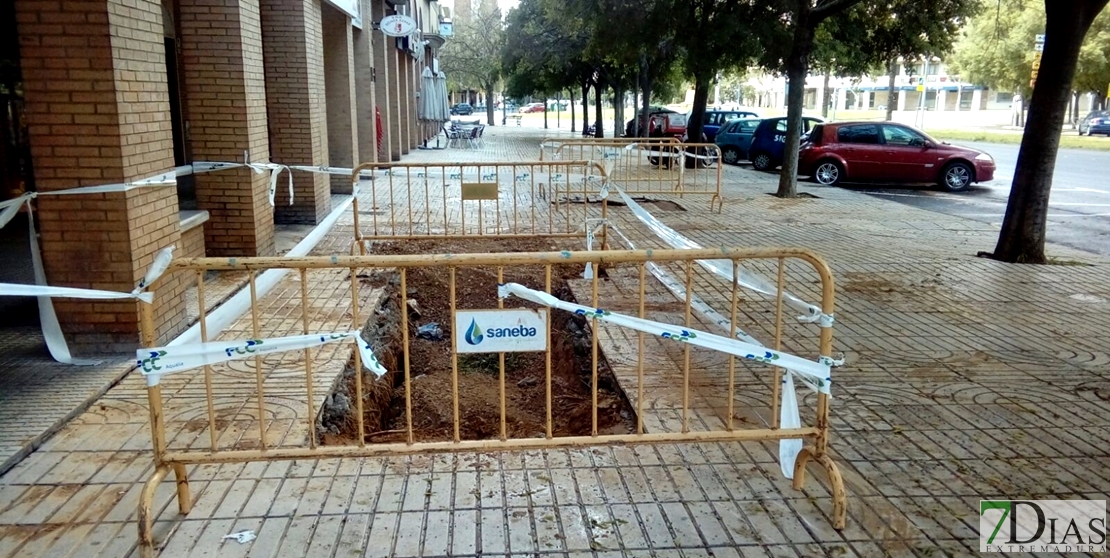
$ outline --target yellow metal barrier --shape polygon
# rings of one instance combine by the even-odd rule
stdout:
[[[557,158],[556,154],[560,146],[564,144],[589,144],[597,146],[624,147],[635,144],[652,145],[676,145],[681,143],[673,137],[668,137],[622,138],[559,137],[552,137],[544,138],[540,143],[540,150],[539,157],[541,161]]]
[[[235,360],[147,380],[154,466],[139,503],[140,551],[145,558],[153,555],[153,496],[171,469],[176,477],[179,511],[186,515],[192,505],[186,465],[411,454],[424,452],[491,451],[622,444],[742,441],[801,438],[809,443],[795,462],[794,488],[801,489],[809,459],[823,465],[831,482],[833,527],[845,526],[846,494],[837,466],[828,455],[829,396],[818,392],[799,428],[779,428],[779,398],[784,371],[759,356],[740,358],[677,339],[630,331],[610,320],[600,309],[579,315],[548,308],[543,327],[548,342],[540,364],[512,374],[533,373],[536,412],[543,405],[543,436],[513,436],[507,426],[506,387],[521,385],[507,376],[507,353],[499,353],[482,376],[498,380],[500,425],[473,438],[461,436],[460,379],[474,371],[461,371],[462,356],[456,323],[459,312],[536,305],[513,298],[465,304],[458,292],[494,292],[501,283],[516,281],[537,292],[554,293],[555,281],[564,281],[595,309],[603,298],[608,311],[694,331],[716,330],[732,339],[742,328],[774,336],[769,348],[808,358],[832,354],[832,327],[784,324],[784,295],[788,276],[792,292],[821,299],[821,312],[834,313],[834,282],[829,267],[820,256],[803,249],[720,249],[371,256],[312,258],[187,258],[172,262],[167,274],[192,274],[197,283],[202,341],[209,341],[203,291],[206,273],[249,270],[251,302],[248,323],[235,326],[257,346],[274,337],[369,327],[394,315],[394,338],[369,341],[388,373],[379,379],[364,373],[359,351],[325,351],[323,347]],[[439,393],[450,391],[451,409],[440,408],[443,428],[430,438],[414,425],[414,382],[434,373],[414,358],[413,292],[426,304],[437,298],[450,311],[439,319],[450,338],[450,372]],[[590,434],[566,434],[552,425],[567,420],[565,403],[553,398],[553,352],[567,330],[552,330],[554,320],[578,320],[589,361],[576,369],[590,392],[579,419]],[[327,387],[347,379],[357,418],[349,423],[355,439],[333,445],[321,444],[319,425]],[[696,260],[730,260],[735,278],[742,267],[776,274],[776,295],[763,298],[741,295],[741,285],[701,276]],[[613,374],[617,390],[634,403],[635,420],[620,434],[599,432],[599,374]],[[395,381],[405,393],[400,429],[389,431],[397,440],[374,444],[383,424],[367,424],[365,410],[378,397],[393,398]],[[291,272],[296,278],[263,301],[255,295],[255,274],[274,269]],[[153,348],[156,334],[152,304],[140,303],[143,346]],[[729,314],[724,324],[693,319],[703,298]],[[308,287],[336,280],[341,297],[323,302]],[[661,267],[675,271],[669,286],[652,278]],[[590,279],[569,279],[589,262],[596,271]],[[438,285],[442,292],[409,291],[417,283]],[[741,429],[741,425],[763,423],[769,427]],[[377,292],[376,306],[365,307]],[[158,295],[159,280],[150,289]]]
[[[721,155],[719,147],[713,144],[682,144],[671,138],[629,138],[620,140],[566,140],[551,144],[554,148],[554,159],[586,160],[601,161],[608,172],[608,178],[628,194],[637,196],[672,195],[681,197],[687,195],[710,195],[710,211],[716,208],[718,212],[723,208]]]
[[[365,239],[462,238],[478,236],[497,237],[532,236],[563,237],[583,236],[582,223],[587,219],[607,215],[607,202],[598,197],[600,186],[608,179],[603,165],[593,161],[567,161],[442,163],[365,163],[353,169],[352,178],[357,195],[352,203],[356,244]],[[368,200],[371,214],[365,236],[363,230],[366,219],[361,215]],[[373,176],[369,185],[360,184],[360,177]],[[598,201],[599,208],[590,207],[589,201]]]

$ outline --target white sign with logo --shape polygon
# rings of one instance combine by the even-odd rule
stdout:
[[[513,309],[507,310],[460,310],[456,312],[454,332],[456,339],[457,353],[488,353],[545,351],[548,347],[548,338],[546,334],[547,310]]]
[[[413,33],[417,27],[416,21],[411,17],[404,15],[397,14],[384,17],[379,23],[379,27],[383,34],[392,37],[406,37]]]

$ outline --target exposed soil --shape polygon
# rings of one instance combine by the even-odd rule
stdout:
[[[453,334],[449,294],[449,271],[445,268],[411,268],[406,274],[407,298],[417,302],[408,312],[409,325],[412,425],[416,441],[450,440],[453,436],[452,367],[451,340]],[[361,279],[377,286],[387,286],[393,294],[364,330],[377,339],[368,339],[375,351],[386,350],[392,354],[378,357],[391,373],[370,388],[364,383],[364,420],[368,443],[407,441],[402,343],[400,337],[399,275],[392,271],[371,274]],[[563,311],[550,310],[552,327],[550,343],[553,436],[589,435],[591,431],[591,334],[586,320]],[[497,353],[458,356],[460,439],[488,439],[500,436],[499,360]],[[505,383],[506,435],[511,438],[542,437],[546,431],[545,352],[505,353]],[[370,251],[375,254],[409,254],[559,251],[565,247],[552,238],[504,239],[431,240],[373,244]],[[600,352],[598,360],[598,424],[600,433],[626,433],[634,431],[635,414]],[[497,268],[461,267],[456,272],[457,309],[497,309]],[[354,405],[341,405],[322,426],[324,443],[349,443],[358,436]],[[503,282],[515,282],[536,290],[544,290],[544,266],[524,266],[504,270]],[[563,300],[574,301],[566,280],[581,277],[583,266],[563,264],[552,268],[552,293]],[[418,327],[434,323],[443,331],[440,340],[417,337]],[[505,300],[505,308],[538,307],[520,299]],[[354,394],[353,374],[339,392]],[[345,407],[348,415],[341,421],[335,412]]]

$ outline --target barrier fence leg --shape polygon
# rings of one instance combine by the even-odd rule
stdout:
[[[185,465],[178,463],[172,465],[176,481],[176,486],[179,510],[180,514],[185,515],[191,511],[192,503],[187,473]]]
[[[170,469],[168,465],[159,465],[145,485],[140,496],[138,507],[138,519],[139,549],[141,558],[154,558],[153,524],[153,504],[155,493],[159,484],[163,481]]]

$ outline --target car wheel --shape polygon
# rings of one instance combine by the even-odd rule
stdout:
[[[818,163],[814,171],[813,178],[820,184],[827,186],[835,186],[839,184],[843,178],[843,170],[837,162],[832,160],[825,160]]]
[[[721,155],[722,160],[724,163],[731,164],[735,165],[739,163],[741,157],[739,152],[736,148],[732,147],[727,147],[722,150]]]
[[[973,170],[967,163],[959,162],[954,162],[945,167],[941,175],[940,186],[950,192],[962,191],[969,187],[973,178]]]
[[[769,153],[760,152],[755,154],[751,160],[755,169],[761,171],[767,171],[773,169],[773,162]]]

